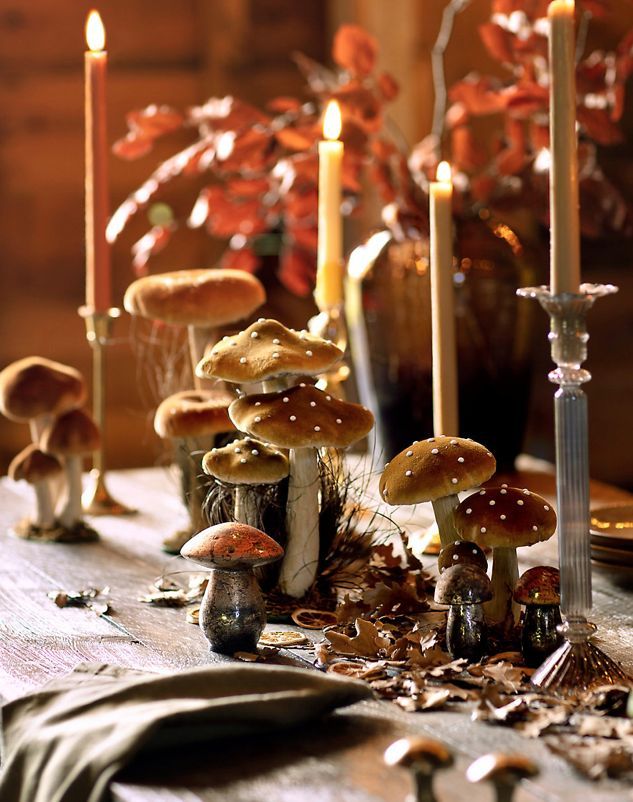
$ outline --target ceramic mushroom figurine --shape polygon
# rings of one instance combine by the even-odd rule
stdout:
[[[39,539],[46,539],[47,533],[54,533],[56,529],[55,515],[48,483],[50,479],[63,473],[63,466],[55,456],[42,452],[36,445],[31,444],[21,451],[12,461],[9,466],[8,475],[15,481],[24,480],[33,486],[36,496],[37,508],[35,517],[31,520],[27,519],[16,525],[15,531],[20,537]]]
[[[289,475],[289,459],[277,448],[251,438],[247,437],[233,442],[223,447],[215,448],[205,454],[202,464],[204,472],[219,481],[235,487],[234,519],[238,522],[256,526],[260,523],[262,516],[257,503],[257,488],[278,483]]]
[[[496,468],[495,458],[486,447],[471,440],[457,437],[438,436],[415,442],[398,454],[385,467],[379,483],[380,493],[384,501],[392,505],[409,505],[430,501],[437,521],[442,548],[459,538],[453,523],[453,512],[459,503],[458,493],[479,486],[493,475]]]
[[[433,776],[438,769],[450,767],[453,763],[452,753],[440,742],[426,737],[407,737],[394,742],[387,749],[384,754],[384,760],[387,766],[400,766],[410,770],[414,784],[415,793],[407,797],[407,802],[437,802],[433,790]]]
[[[438,569],[440,573],[453,566],[465,564],[472,565],[484,572],[487,571],[488,564],[486,556],[482,549],[475,542],[458,540],[450,544],[441,550],[438,556]]]
[[[485,572],[471,564],[459,564],[443,570],[436,584],[434,599],[436,603],[449,605],[446,629],[447,649],[452,658],[465,658],[471,661],[477,661],[486,653],[487,641],[487,629],[484,616],[483,603],[492,597],[490,580]]]
[[[538,667],[562,642],[562,637],[557,628],[562,623],[560,611],[560,575],[558,569],[548,566],[537,566],[526,570],[519,579],[514,590],[514,599],[517,604],[525,605],[525,612],[522,624],[521,639],[521,647],[526,666]]]
[[[183,391],[169,396],[157,408],[154,419],[154,429],[161,438],[173,440],[181,476],[182,496],[189,515],[189,527],[168,535],[161,545],[166,552],[176,554],[192,535],[207,525],[203,512],[205,489],[200,477],[201,455],[214,443],[214,436],[235,430],[227,411],[235,397],[224,388]]]
[[[493,551],[492,583],[493,591],[492,601],[486,606],[486,615],[490,623],[498,625],[505,631],[511,629],[518,620],[519,606],[513,603],[512,595],[518,576],[517,547],[526,546],[549,539],[554,533],[556,526],[556,515],[550,504],[540,496],[525,489],[511,488],[504,484],[500,487],[486,488],[466,498],[454,512],[455,526],[461,538],[475,542],[482,547],[491,547]]]
[[[319,495],[320,483],[318,461],[318,448],[345,448],[368,434],[375,422],[372,413],[363,406],[342,401],[312,386],[303,384],[274,393],[252,395],[237,399],[230,406],[229,413],[236,427],[252,436],[290,450],[290,465],[286,521],[287,546],[279,581],[281,591],[296,598],[303,596],[313,583],[317,572],[319,552]]]
[[[473,762],[467,770],[466,777],[470,782],[475,783],[488,781],[494,786],[496,802],[512,802],[516,788],[523,779],[528,779],[538,775],[539,771],[537,767],[529,758],[519,754],[511,754],[491,753],[482,756]]]
[[[184,545],[181,551],[182,556],[210,570],[211,574],[200,608],[199,623],[213,651],[230,655],[238,651],[254,652],[266,622],[264,602],[253,569],[281,558],[283,554],[282,547],[262,531],[242,523],[223,523],[208,528],[196,535]]]

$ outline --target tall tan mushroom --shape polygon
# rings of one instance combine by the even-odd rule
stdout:
[[[391,505],[409,505],[431,501],[438,526],[442,548],[458,539],[453,522],[453,513],[459,503],[458,493],[479,486],[493,475],[497,464],[491,452],[484,446],[471,440],[457,437],[439,436],[415,442],[398,454],[386,465],[380,480],[379,488],[382,498]]]
[[[32,485],[35,492],[37,505],[35,518],[19,528],[19,533],[29,537],[33,526],[35,530],[50,530],[54,528],[55,522],[54,508],[51,497],[48,480],[62,473],[64,468],[55,456],[43,452],[36,445],[32,444],[21,451],[11,462],[8,469],[8,475],[15,481],[23,480]]]
[[[288,541],[280,575],[280,586],[283,592],[297,598],[303,596],[313,583],[317,573],[319,550],[319,475],[317,449],[324,447],[345,448],[368,434],[374,423],[373,414],[363,406],[341,401],[315,387],[303,384],[274,393],[252,395],[235,400],[228,411],[237,428],[257,438],[291,450],[286,525]]]
[[[61,415],[44,430],[41,437],[40,447],[43,451],[63,458],[67,480],[67,496],[65,504],[59,516],[60,523],[67,529],[72,529],[82,519],[82,458],[100,447],[100,435],[98,427],[90,415],[84,409],[75,409]]]
[[[175,271],[143,277],[135,281],[127,288],[124,298],[124,307],[130,314],[175,325],[185,326],[188,330],[191,361],[195,379],[195,367],[203,355],[207,345],[217,339],[218,327],[241,320],[251,315],[265,300],[265,290],[257,278],[243,271],[226,269],[197,269]]]

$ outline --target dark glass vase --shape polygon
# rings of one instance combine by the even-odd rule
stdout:
[[[458,357],[460,436],[470,437],[488,446],[496,456],[500,470],[511,469],[522,445],[527,413],[530,378],[532,311],[516,297],[516,289],[534,280],[537,259],[508,225],[502,224],[485,211],[476,216],[456,221],[455,234],[454,282]],[[354,327],[363,327],[364,348],[352,350],[362,400],[373,407],[378,419],[379,444],[388,459],[415,440],[432,435],[432,389],[431,324],[428,238],[398,240],[388,232],[380,232],[352,254],[349,270],[363,313],[351,314],[350,341],[355,336]]]

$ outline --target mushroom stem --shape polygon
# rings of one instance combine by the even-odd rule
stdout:
[[[262,382],[262,393],[272,393],[281,391],[287,389],[293,385],[293,377],[289,376],[282,376],[269,379]]]
[[[458,540],[459,536],[455,530],[453,513],[459,504],[459,498],[457,493],[431,501],[438,528],[441,544],[443,548]]]
[[[485,604],[486,617],[492,623],[511,627],[519,620],[520,606],[514,602],[512,596],[514,588],[519,576],[516,549],[505,547],[498,547],[493,549],[493,565],[491,578],[493,598]]]
[[[201,604],[199,622],[212,650],[223,654],[232,655],[238,651],[254,652],[266,622],[265,610],[262,595],[252,569],[245,567],[240,569],[230,570],[216,568],[211,571],[208,584]]]
[[[282,592],[296,598],[302,597],[316,579],[319,551],[319,469],[316,449],[308,447],[291,450],[288,492],[286,515],[287,545],[281,568],[279,583]]]
[[[202,389],[214,383],[207,379],[199,377],[196,373],[196,367],[205,354],[205,350],[208,344],[215,341],[217,337],[217,329],[213,327],[201,327],[190,325],[187,328],[190,355],[194,385],[197,389]]]
[[[506,780],[499,778],[491,780],[495,790],[496,802],[513,802],[515,790],[518,784],[518,779]]]
[[[235,490],[235,504],[234,515],[236,522],[243,523],[258,528],[260,522],[260,518],[255,496],[248,486],[242,485],[238,485]]]
[[[414,763],[412,767],[412,777],[414,785],[414,794],[407,799],[411,802],[437,802],[436,796],[434,795],[432,786],[433,774],[433,769],[428,766],[425,761],[423,770]]]
[[[82,513],[82,506],[81,502],[82,490],[82,457],[79,455],[68,455],[65,459],[65,469],[67,480],[67,496],[66,501],[59,515],[59,519],[61,523],[65,528],[70,529],[81,519]]]
[[[54,509],[48,480],[43,480],[34,484],[34,489],[36,497],[36,516],[34,522],[35,526],[44,529],[52,529],[54,522]]]
[[[477,661],[486,653],[487,641],[487,631],[482,604],[476,603],[472,604],[451,605],[448,612],[446,628],[446,635],[447,649],[452,658],[466,658],[471,661]]]

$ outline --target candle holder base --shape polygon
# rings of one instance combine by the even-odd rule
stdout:
[[[98,469],[92,469],[89,475],[89,482],[82,496],[82,506],[85,514],[93,516],[114,515],[116,516],[136,514],[137,510],[130,508],[115,500],[111,495],[105,483],[103,474]]]

